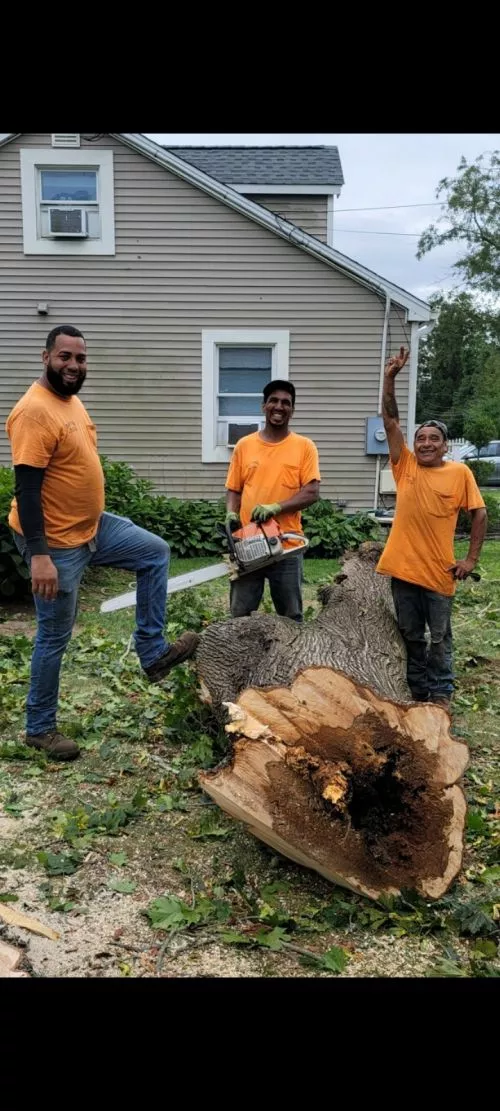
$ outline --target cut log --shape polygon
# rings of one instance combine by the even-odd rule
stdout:
[[[219,805],[277,851],[333,881],[372,898],[410,888],[429,898],[440,898],[460,870],[466,805],[459,781],[468,763],[468,747],[451,736],[449,713],[433,704],[412,703],[406,681],[406,662],[404,646],[395,621],[389,582],[374,572],[381,546],[368,543],[344,558],[342,572],[332,586],[322,591],[323,609],[317,618],[302,628],[287,619],[260,614],[211,626],[204,634],[196,657],[206,696],[220,717],[230,717],[225,729],[233,742],[221,767],[200,775],[200,785]]]

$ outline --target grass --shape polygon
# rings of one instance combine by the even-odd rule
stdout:
[[[81,591],[77,628],[64,662],[61,686],[61,724],[84,748],[83,758],[72,766],[49,764],[43,756],[28,752],[21,743],[31,644],[18,630],[15,635],[0,634],[0,900],[42,919],[71,941],[65,946],[47,942],[27,951],[37,975],[133,975],[182,974],[277,976],[316,975],[367,976],[499,976],[497,943],[500,917],[500,760],[500,541],[486,541],[479,566],[481,581],[458,586],[454,610],[454,633],[458,681],[454,711],[454,733],[467,739],[472,757],[466,780],[469,811],[466,854],[462,874],[447,898],[431,905],[406,900],[381,907],[336,888],[278,856],[210,804],[197,787],[197,770],[218,762],[223,752],[220,738],[196,695],[196,677],[188,666],[177,669],[161,689],[145,684],[129,641],[133,626],[133,609],[100,615],[101,600],[131,589],[131,574],[100,569],[87,577]],[[169,607],[170,636],[190,624],[196,628],[228,612],[228,582],[224,579],[172,596]],[[307,617],[315,613],[317,587],[338,572],[338,561],[305,560],[305,600]],[[172,576],[207,565],[208,560],[172,561]],[[464,556],[467,542],[456,544],[456,557]],[[28,630],[30,613],[21,611]],[[13,617],[11,606],[2,615]]]

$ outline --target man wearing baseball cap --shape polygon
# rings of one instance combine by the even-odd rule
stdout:
[[[399,423],[399,415],[395,397],[395,379],[408,360],[409,352],[401,347],[399,356],[390,358],[385,369],[382,413],[389,446],[391,465],[397,488],[396,512],[390,534],[377,567],[378,573],[390,575],[397,621],[407,649],[407,679],[413,698],[418,701],[429,701],[450,708],[454,685],[451,621],[451,608],[457,580],[464,580],[472,573],[479,557],[487,526],[486,507],[471,470],[463,463],[445,461],[448,435],[446,425],[437,419],[427,420],[416,429],[413,452],[406,445]],[[469,550],[465,559],[455,560],[453,545],[458,513],[462,507],[471,514],[472,522]],[[429,631],[429,644],[426,640],[426,626]]]

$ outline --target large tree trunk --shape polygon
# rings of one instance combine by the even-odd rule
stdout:
[[[221,767],[200,776],[201,786],[224,809],[247,824],[252,832],[284,854],[334,881],[373,897],[412,888],[429,897],[440,897],[455,877],[461,864],[465,800],[458,781],[468,762],[467,746],[451,738],[449,713],[437,706],[412,703],[406,680],[406,652],[395,621],[389,580],[374,571],[382,546],[370,542],[344,557],[342,573],[321,594],[323,607],[317,618],[301,628],[288,619],[262,614],[212,625],[204,632],[196,658],[205,694],[219,715],[229,719],[226,729],[233,742]]]

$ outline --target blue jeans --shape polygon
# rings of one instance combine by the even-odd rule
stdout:
[[[59,675],[63,655],[70,638],[77,611],[78,590],[84,570],[89,566],[110,566],[137,572],[136,627],[134,637],[136,650],[143,668],[151,666],[168,648],[163,632],[165,622],[168,573],[170,550],[168,544],[157,536],[135,525],[128,519],[103,512],[95,539],[80,547],[48,550],[58,572],[58,594],[55,600],[47,601],[34,594],[37,619],[37,629],[31,664],[31,680],[27,703],[27,733],[33,735],[55,730],[59,687]],[[29,567],[30,558],[24,536],[13,533],[19,551]]]
[[[300,623],[303,619],[302,592],[301,588],[303,576],[303,557],[302,552],[285,557],[270,567],[244,575],[238,579],[231,581],[230,592],[230,608],[232,617],[240,617],[249,615],[259,607],[263,595],[266,577],[269,582],[271,596],[276,611],[279,615],[288,617]]]
[[[441,594],[396,578],[392,578],[392,590],[397,620],[407,651],[407,679],[413,698],[422,701],[439,697],[451,698],[454,687],[451,618],[452,597]],[[425,634],[426,624],[430,634],[430,644],[426,642]]]

